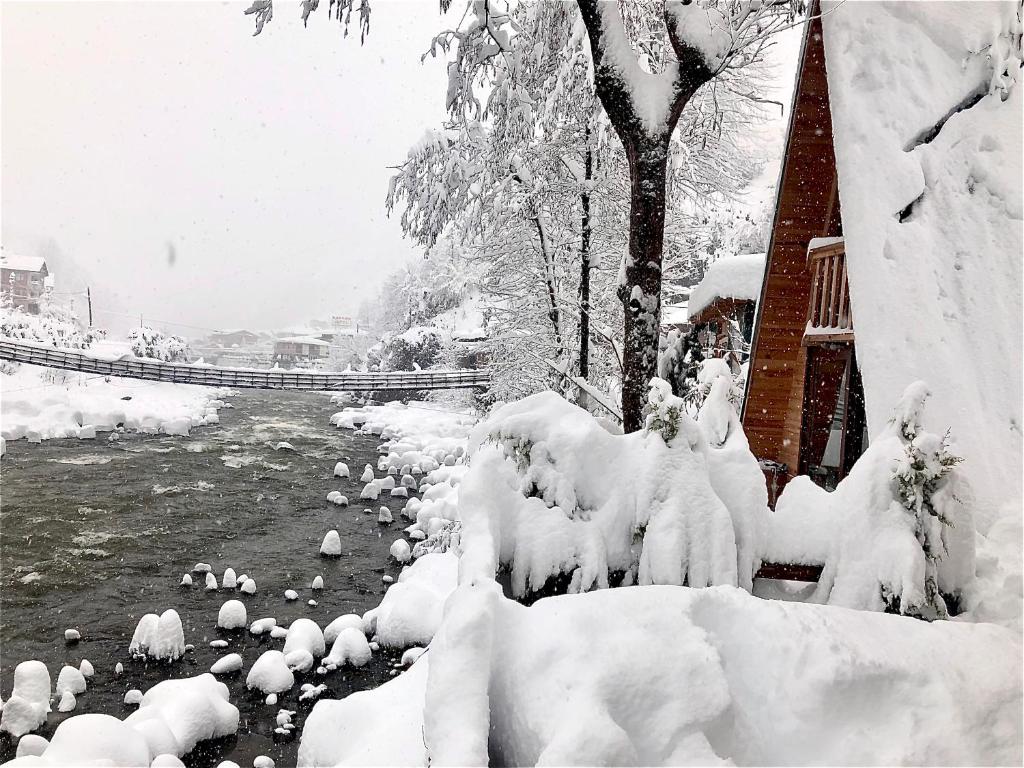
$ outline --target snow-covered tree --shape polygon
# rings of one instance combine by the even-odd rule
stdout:
[[[648,382],[656,373],[672,136],[685,108],[705,85],[714,81],[725,86],[736,73],[760,62],[774,32],[789,24],[803,5],[802,0],[692,2],[688,0],[632,0],[628,2],[577,0],[578,13],[565,3],[514,4],[506,0],[470,0],[459,26],[436,37],[432,52],[442,51],[449,56],[448,108],[453,115],[470,116],[468,142],[455,153],[466,162],[441,161],[446,184],[417,195],[416,228],[428,235],[454,213],[483,216],[489,213],[472,146],[483,138],[482,120],[490,118],[497,133],[505,125],[507,161],[512,167],[504,188],[522,195],[519,208],[535,224],[556,352],[564,352],[566,340],[557,298],[553,243],[545,227],[549,214],[531,182],[537,178],[528,158],[514,150],[536,130],[539,100],[530,91],[530,74],[544,72],[539,65],[553,51],[563,63],[587,61],[572,56],[589,40],[589,65],[586,70],[594,92],[624,148],[629,174],[628,253],[624,261],[618,293],[624,311],[622,410],[627,431],[640,429]],[[555,101],[579,93],[557,75],[568,71],[562,67],[538,80]],[[255,15],[258,33],[273,14],[272,0],[256,0],[246,12]],[[328,8],[349,29],[353,0],[341,0]],[[358,19],[363,36],[369,29],[369,1],[361,0]],[[304,20],[318,6],[318,0],[302,2]],[[442,10],[447,10],[451,0],[441,0]]]
[[[186,341],[179,336],[166,334],[158,330],[145,326],[130,330],[127,337],[133,354],[138,357],[149,358],[169,362],[189,362],[189,349]]]

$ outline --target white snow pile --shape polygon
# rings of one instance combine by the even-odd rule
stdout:
[[[851,303],[871,435],[883,431],[892,397],[918,378],[928,382],[933,392],[926,429],[940,434],[949,428],[965,461],[961,469],[974,490],[979,559],[998,558],[1006,536],[1020,530],[1022,488],[1021,316],[1024,311],[1021,252],[1023,248],[1022,99],[1019,4],[1014,2],[946,4],[882,3],[872,4],[824,2],[822,19]],[[1020,548],[1014,577],[1019,581]]]
[[[270,650],[263,653],[251,667],[246,679],[246,686],[250,689],[257,689],[266,694],[274,694],[289,690],[294,684],[294,677],[292,671],[287,664],[283,652],[276,650]]]
[[[320,548],[320,554],[329,557],[339,557],[342,553],[342,549],[340,535],[337,530],[332,529],[325,535]]]
[[[137,381],[112,377],[108,380],[87,374],[59,373],[56,384],[50,371],[42,367],[20,364],[14,372],[0,374],[0,432],[6,440],[26,438],[32,441],[63,438],[92,438],[99,432],[112,432],[120,426],[128,430],[186,436],[193,427],[219,423],[217,410],[229,392],[216,388],[159,382],[150,382],[141,387]]]
[[[449,602],[445,622],[431,647],[424,737],[432,762],[440,764],[482,764],[497,755],[504,764],[772,764],[1013,764],[1021,762],[1021,637],[999,626],[945,622],[927,623],[904,617],[758,599],[731,587],[703,589],[657,586],[548,598],[528,608],[503,598],[495,582],[465,583]],[[633,649],[626,664],[621,649]]]
[[[15,669],[12,693],[0,712],[0,730],[8,733],[16,738],[37,729],[44,724],[50,711],[51,680],[49,672],[42,662],[35,660],[20,662]]]
[[[183,628],[180,617],[174,609],[168,609],[158,616],[154,614],[146,614],[140,619],[129,646],[129,653],[134,657],[170,661],[178,660],[185,652],[185,646]]]
[[[323,636],[326,644],[333,644],[343,630],[352,627],[364,633],[364,622],[362,617],[357,614],[346,614],[336,618],[325,627],[323,631]]]
[[[759,300],[765,268],[766,255],[763,253],[722,256],[710,264],[704,276],[691,292],[687,306],[689,317],[694,317],[718,299]]]
[[[362,631],[354,627],[348,627],[341,630],[332,645],[331,651],[324,659],[324,665],[327,669],[332,670],[347,664],[356,667],[361,667],[370,661],[372,654],[371,649]]]
[[[122,721],[112,716],[99,714],[84,714],[71,717],[60,723],[45,749],[36,757],[19,758],[5,765],[47,765],[56,766],[96,764],[133,766],[148,765],[159,755],[172,755],[179,758],[191,751],[200,741],[234,734],[238,730],[239,712],[228,700],[228,688],[209,674],[203,674],[196,677],[164,681],[154,686],[142,696],[139,709]]]
[[[760,565],[767,503],[763,477],[734,418],[725,445],[713,456],[703,429],[686,414],[682,401],[672,396],[666,382],[655,378],[652,382],[646,429],[629,435],[610,434],[596,418],[549,391],[497,408],[473,435],[472,465],[460,486],[459,511],[463,526],[460,545],[478,573],[491,578],[500,566],[510,567],[512,591],[517,597],[542,588],[549,579],[562,573],[570,577],[570,593],[609,586],[609,572],[624,573],[623,583],[708,585],[740,583],[747,588]]]
[[[374,634],[382,647],[399,648],[428,644],[441,622],[445,600],[455,588],[460,560],[451,552],[436,552],[425,555],[403,570],[397,581],[389,587],[380,605],[366,613],[363,618],[367,633]]]
[[[297,763],[302,766],[426,766],[427,758],[422,736],[424,724],[424,694],[427,682],[428,664],[426,657],[408,671],[373,690],[356,692],[340,700],[319,700],[306,719],[300,743]]]
[[[245,627],[247,620],[247,614],[245,604],[238,600],[228,600],[221,607],[218,614],[218,620],[217,624],[218,628],[230,630]]]

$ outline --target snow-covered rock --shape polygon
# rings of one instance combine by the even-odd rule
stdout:
[[[180,586],[190,587],[194,584],[190,574],[184,574],[181,579]]]
[[[58,705],[58,712],[65,713],[73,711],[77,705],[77,701],[74,693],[69,690],[65,690],[61,695]]]
[[[64,633],[64,638],[66,643],[72,644],[78,642],[81,637],[80,631],[76,629],[66,629]]]
[[[404,487],[397,487],[390,490],[389,496],[393,498],[408,498],[409,495],[408,488]]]
[[[234,589],[237,585],[237,579],[236,574],[233,568],[228,567],[223,574],[221,584],[222,588],[229,589]]]
[[[371,500],[375,500],[379,497],[381,488],[377,481],[366,483],[360,494],[360,499]]]
[[[298,599],[298,593],[294,590],[288,589],[284,591],[284,596],[287,601],[293,601]]]
[[[326,644],[333,644],[343,629],[351,627],[364,633],[364,622],[362,617],[357,614],[346,614],[336,618],[327,625],[323,631],[323,636]]]
[[[42,755],[49,743],[49,741],[43,737],[35,734],[27,734],[18,739],[16,754],[17,758]]]
[[[304,618],[299,618],[292,622],[288,629],[283,651],[286,655],[291,651],[301,649],[308,651],[314,658],[321,658],[325,652],[325,640],[324,635],[319,626],[314,621]]]
[[[95,672],[94,668],[89,660],[83,658],[80,663],[79,670],[84,677],[88,679],[94,676]]]
[[[333,473],[334,477],[343,478],[349,478],[351,473],[347,464],[343,462],[337,462],[334,469]]]
[[[257,689],[264,693],[269,694],[279,693],[290,689],[294,684],[294,677],[292,672],[286,664],[284,655],[281,651],[270,650],[263,653],[251,667],[246,679],[246,686],[250,689]]]
[[[243,665],[243,660],[240,654],[232,653],[220,658],[211,666],[210,671],[213,674],[227,674],[241,670]]]
[[[360,478],[360,482],[367,483],[373,482],[374,478],[374,471],[370,464],[366,464],[364,468],[363,472]]]
[[[217,624],[218,628],[230,630],[245,627],[247,620],[247,614],[245,605],[239,600],[228,600],[221,607],[219,611]]]
[[[202,562],[197,562],[193,567],[193,572],[203,574],[208,573],[212,570],[212,566],[208,563]]]
[[[391,544],[390,551],[391,556],[401,563],[407,563],[412,557],[410,545],[403,539],[397,539]]]
[[[328,531],[323,540],[320,549],[320,554],[324,556],[333,557],[339,557],[342,553],[341,540],[338,531],[333,529]]]
[[[322,590],[324,587],[324,581],[322,575],[316,575],[312,581],[310,589],[315,590]]]
[[[51,678],[45,665],[41,661],[32,660],[19,663],[15,668],[12,693],[0,713],[0,730],[8,733],[17,738],[38,728],[45,723],[50,709]]]
[[[146,614],[139,621],[129,647],[129,653],[134,656],[169,661],[178,660],[185,652],[184,634],[180,617],[174,609],[167,609],[159,617],[155,614]]]
[[[242,584],[240,588],[240,592],[247,594],[255,594],[257,588],[257,584],[254,578],[247,578]]]
[[[386,507],[380,507],[378,514],[378,522],[382,524],[389,524],[393,522],[393,517],[391,511]]]
[[[55,688],[55,694],[60,697],[64,692],[69,692],[76,695],[85,692],[87,687],[86,680],[78,668],[70,666],[64,666],[59,673]]]
[[[401,666],[410,666],[415,663],[416,663],[422,654],[426,652],[426,649],[421,647],[412,647],[403,652],[401,659]]]
[[[348,664],[357,667],[361,667],[368,663],[372,655],[365,636],[361,631],[353,627],[349,627],[342,630],[333,644],[330,652],[324,660],[325,665],[329,667],[339,667]]]
[[[396,487],[396,483],[394,475],[389,474],[380,479],[375,481],[381,490],[391,490]]]
[[[142,702],[143,695],[142,691],[138,689],[129,689],[123,698],[123,703],[126,705],[137,705]]]
[[[266,632],[278,624],[276,618],[270,617],[265,617],[252,622],[249,628],[249,632],[254,635],[260,635]]]
[[[207,571],[205,578],[205,591],[214,591],[218,589],[218,584],[216,578],[213,573]]]
[[[285,653],[285,661],[289,669],[299,673],[304,673],[309,671],[314,666],[315,660],[308,650],[300,648]]]

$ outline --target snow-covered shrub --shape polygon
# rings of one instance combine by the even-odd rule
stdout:
[[[758,526],[734,523],[733,515],[766,514],[759,503],[751,514],[746,503],[764,490],[763,474],[742,474],[737,481],[724,469],[720,484],[734,483],[737,501],[729,508],[716,491],[710,467],[722,463],[711,459],[703,431],[686,413],[665,382],[656,380],[652,386],[647,430],[626,435],[612,434],[587,412],[546,391],[498,408],[476,431],[470,441],[475,448],[469,470],[460,485],[459,512],[463,526],[460,539],[465,571],[490,579],[499,567],[510,568],[512,591],[517,597],[542,588],[554,575],[568,575],[570,593],[609,586],[611,574],[621,575],[623,584],[748,584],[759,562]],[[748,453],[737,419],[735,447]],[[742,527],[743,555],[738,560],[736,527]],[[748,482],[756,486],[746,498],[742,492]]]
[[[924,382],[915,382],[906,389],[887,428],[877,437],[831,494],[799,477],[789,483],[777,503],[766,555],[772,561],[798,563],[816,560],[825,566],[812,600],[858,609],[896,612],[928,619],[945,617],[947,610],[946,596],[960,603],[975,571],[974,525],[970,507],[973,496],[967,481],[956,468],[961,459],[952,452],[948,439],[921,429],[921,414],[929,392]]]
[[[128,340],[133,354],[138,357],[157,359],[166,362],[189,362],[189,351],[187,343],[183,338],[175,335],[168,335],[149,327],[143,326],[131,330],[128,335]]]
[[[17,308],[4,308],[0,314],[0,336],[14,340],[21,340],[69,349],[86,349],[103,336],[101,331],[83,329],[78,321],[69,313],[53,305],[49,305],[39,314],[28,314]]]
[[[435,364],[442,347],[442,340],[440,335],[435,329],[424,326],[416,326],[398,335],[385,339],[379,352],[379,369],[386,371],[405,371],[429,368]]]

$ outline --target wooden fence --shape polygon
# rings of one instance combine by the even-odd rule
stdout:
[[[0,340],[0,360],[22,363],[107,376],[207,386],[277,390],[367,391],[431,390],[476,388],[488,385],[489,377],[487,371],[471,370],[388,372],[375,373],[266,370],[217,367],[165,362],[126,355],[117,359],[102,359],[80,352],[53,348],[21,341]]]

